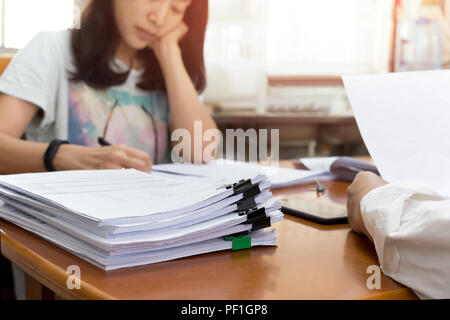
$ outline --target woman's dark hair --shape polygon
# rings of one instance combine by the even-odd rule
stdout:
[[[84,12],[81,21],[81,29],[72,30],[71,45],[75,61],[76,71],[71,74],[71,80],[77,82],[85,82],[88,86],[98,89],[105,89],[112,86],[124,84],[130,72],[118,73],[111,69],[111,62],[114,58],[120,41],[120,35],[115,21],[112,0],[92,0]],[[206,87],[206,77],[204,59],[204,45],[208,16],[208,0],[194,0],[185,12],[184,21],[190,29],[180,43],[183,60],[188,73],[197,91],[201,93]],[[166,91],[165,81],[158,61],[152,49],[144,49],[138,53],[145,63],[145,72],[138,87],[147,91],[159,90]]]

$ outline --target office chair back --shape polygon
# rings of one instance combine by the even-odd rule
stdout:
[[[11,61],[12,60],[12,56],[8,56],[10,55],[6,56],[0,56],[0,75],[2,75]]]

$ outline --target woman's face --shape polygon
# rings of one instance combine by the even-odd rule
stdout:
[[[151,47],[155,41],[176,28],[183,20],[185,12],[193,0],[113,0],[114,15],[118,29],[124,43],[129,47],[135,50],[141,50],[147,47]]]

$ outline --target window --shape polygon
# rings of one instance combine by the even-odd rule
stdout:
[[[0,0],[1,34],[0,40],[2,48],[13,49],[19,49],[25,46],[38,32],[42,31],[61,30],[72,27],[79,16],[80,10],[74,4],[74,0]]]
[[[208,48],[211,61],[217,60],[218,57],[237,60],[250,58],[254,54],[255,59],[265,58],[264,67],[269,75],[340,75],[344,73],[373,73],[387,71],[389,65],[391,38],[393,23],[392,18],[394,0],[274,0],[244,1],[216,0],[211,2],[210,34],[209,41],[213,44]]]
[[[269,4],[267,50],[267,69],[269,75],[338,75],[352,73],[370,73],[387,72],[389,64],[392,26],[393,0],[286,0],[282,1],[270,0]]]
[[[272,79],[276,77],[335,77],[345,74],[388,72],[390,65],[393,23],[394,0],[214,0],[210,4],[210,20],[206,43],[206,59],[208,75],[208,86],[204,100],[230,106],[260,105],[267,91],[267,78]]]
[[[250,107],[258,97],[257,93],[265,90],[265,31],[260,31],[265,29],[266,0],[212,0],[210,4],[210,14],[205,46],[205,55],[208,85],[205,94],[205,101],[229,101],[235,99],[237,104],[248,103]]]

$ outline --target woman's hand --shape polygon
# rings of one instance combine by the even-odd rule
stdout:
[[[179,43],[184,37],[187,33],[189,29],[187,25],[183,21],[176,26],[176,27],[159,38],[153,43],[152,42],[151,48],[153,49],[158,60],[162,63],[166,57],[170,56],[171,50],[175,49],[179,49]]]
[[[365,195],[366,195],[371,191],[388,183],[374,173],[368,172],[358,173],[354,181],[347,191],[348,196],[347,205],[348,218],[350,226],[352,230],[358,233],[366,235],[373,243],[373,240],[371,236],[368,232],[364,224],[362,217],[360,206],[361,201]]]
[[[62,145],[58,151],[54,159],[54,166],[56,170],[88,170],[111,169],[127,169],[131,168],[146,172],[150,172],[152,167],[151,161],[149,155],[142,151],[127,147],[128,146],[119,145],[104,147],[86,147],[74,145]]]

